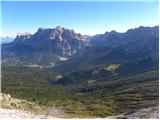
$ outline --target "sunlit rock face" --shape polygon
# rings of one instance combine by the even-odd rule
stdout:
[[[60,56],[69,56],[74,54],[79,50],[83,48],[87,45],[87,40],[79,33],[75,33],[74,30],[65,29],[65,28],[58,26],[57,27],[53,29],[39,28],[37,32],[34,34],[33,35],[29,34],[22,34],[18,35],[13,43],[17,44],[18,43],[24,44],[31,45],[36,49],[40,50],[40,49],[44,51],[50,51],[50,52]]]
[[[71,56],[75,54],[79,51],[83,51],[88,44],[88,42],[86,38],[85,38],[79,33],[74,32],[74,30],[67,29],[59,26],[55,27],[57,28],[39,28],[34,34],[26,33],[19,33],[13,42],[10,44],[3,45],[3,52],[2,56],[4,60],[9,62],[11,61],[7,58],[13,57],[16,63],[20,62],[21,60],[23,61],[30,60],[30,62],[35,61],[35,63],[40,62],[40,63],[45,61],[45,63],[52,62],[56,61],[56,62],[60,60],[59,57],[64,57],[66,61]],[[20,61],[19,59],[20,57]]]

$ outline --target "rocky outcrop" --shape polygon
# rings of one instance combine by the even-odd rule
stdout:
[[[28,111],[21,110],[9,109],[4,109],[0,108],[0,116],[1,120],[5,119],[3,120],[10,119],[51,119],[56,118],[52,116],[40,115],[36,115]]]
[[[14,41],[8,44],[3,44],[2,47],[2,63],[9,64],[40,64],[47,65],[54,62],[55,63],[60,61],[62,61],[58,58],[63,57],[68,60],[74,54],[84,50],[87,45],[88,47],[88,42],[85,37],[79,33],[74,32],[74,30],[67,29],[59,26],[57,27],[52,29],[48,28],[39,28],[36,33],[32,34],[28,33],[20,34],[18,34]]]
[[[159,117],[159,108],[157,107],[151,107],[149,108],[142,109],[136,110],[125,114],[117,115],[119,116],[115,116],[105,117],[108,119],[158,119]]]
[[[25,34],[17,35],[16,39],[13,42],[14,45],[19,44],[31,45],[35,50],[48,51],[54,54],[61,56],[69,56],[74,54],[78,51],[83,48],[88,44],[86,39],[79,33],[75,33],[74,30],[65,29],[65,28],[58,26],[57,27],[53,29],[39,28],[37,32],[34,34],[33,35],[29,34]]]
[[[18,33],[17,36],[13,42],[16,44],[16,43],[19,44],[25,42],[26,40],[30,40],[28,39],[30,38],[32,34],[30,33]]]
[[[63,111],[59,108],[53,107],[47,108],[41,105],[42,106],[38,106],[38,104],[24,100],[14,98],[9,94],[1,93],[0,98],[1,103],[0,114],[0,118],[3,119],[34,119],[32,118],[41,119],[58,118],[62,117],[63,115]]]
[[[27,107],[28,105],[32,106],[33,109],[32,110],[34,109],[35,111],[39,109],[40,109],[36,103],[31,102],[24,100],[17,99],[10,96],[12,95],[9,94],[1,93],[0,102],[1,100],[1,107],[4,108],[16,109],[31,110],[31,109]]]

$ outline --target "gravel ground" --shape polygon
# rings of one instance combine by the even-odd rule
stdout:
[[[58,117],[61,113],[60,114],[58,109],[50,108],[48,109],[47,114],[43,115],[36,115],[29,113],[31,112],[26,111],[10,109],[4,109],[0,108],[0,119],[47,119],[58,118]],[[129,113],[116,116],[113,116],[107,117],[104,119],[158,119],[159,117],[159,111],[158,107],[151,107],[153,108],[142,109],[134,111]]]
[[[36,110],[43,109],[38,107],[40,106],[37,105],[37,104],[29,102],[29,101],[17,99],[10,96],[10,94],[1,93],[0,96],[1,106],[2,104],[3,108],[0,108],[0,119],[34,119],[32,118],[41,119],[57,118],[61,118],[63,115],[63,111],[59,108],[54,107],[50,107],[47,109],[42,110],[44,111],[39,111],[39,113],[37,114],[35,114],[29,111],[25,111],[27,110],[25,106],[29,105],[33,107]],[[26,110],[19,109],[17,108],[25,108]],[[5,109],[6,108],[8,109]]]
[[[35,119],[33,118],[38,119],[45,119],[54,118],[54,117],[43,115],[36,115],[29,113],[31,112],[26,111],[11,109],[4,109],[0,108],[0,119]]]
[[[116,116],[105,117],[108,119],[158,119],[159,117],[159,108],[157,107],[150,107],[152,108],[141,109],[133,111],[129,113]]]

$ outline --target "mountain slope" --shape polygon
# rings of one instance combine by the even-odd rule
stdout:
[[[159,35],[158,37],[159,27],[158,26],[154,27],[140,27],[135,29],[131,29],[124,33],[118,33],[114,31],[108,32],[104,34],[96,36],[93,36],[91,42],[91,46],[87,47],[85,51],[84,50],[82,54],[78,53],[74,55],[70,58],[70,60],[57,64],[56,69],[57,71],[61,72],[65,72],[68,67],[70,66],[70,71],[68,69],[67,72],[72,72],[73,72],[86,69],[91,69],[97,67],[102,67],[107,66],[111,64],[121,64],[120,68],[126,67],[126,71],[128,70],[127,67],[136,65],[135,66],[136,70],[140,69],[138,66],[142,63],[144,64],[140,67],[143,69],[144,67],[147,71],[147,69],[156,68],[158,67],[158,51]],[[62,67],[63,65],[63,69],[61,69]]]
[[[70,56],[83,49],[84,49],[84,47],[88,45],[88,44],[85,38],[80,34],[75,33],[73,30],[71,30],[59,27],[54,28],[56,29],[45,29],[39,28],[37,32],[36,33],[32,35],[29,33],[21,34],[17,35],[17,36],[14,41],[8,44],[3,44],[2,47],[2,63],[13,64],[46,64],[59,61],[61,60],[61,58],[64,60],[69,58]]]

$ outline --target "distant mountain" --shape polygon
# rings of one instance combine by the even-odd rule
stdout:
[[[7,37],[0,37],[1,44],[9,43],[13,41],[14,39],[15,38],[11,37],[5,36]]]
[[[46,64],[59,61],[60,60],[65,60],[69,58],[70,56],[83,49],[88,45],[88,43],[84,37],[79,33],[75,33],[74,30],[71,30],[63,28],[58,26],[59,27],[57,27],[53,29],[49,29],[39,28],[37,32],[33,35],[29,33],[19,34],[17,36],[14,41],[8,44],[3,44],[2,47],[2,62],[4,63],[15,64],[19,63],[26,64],[30,63],[31,64]]]
[[[55,69],[61,72],[62,71],[69,72],[73,72],[85,69],[91,69],[97,66],[107,65],[116,63],[117,64],[127,64],[140,63],[137,61],[144,61],[148,62],[150,59],[152,63],[157,64],[158,56],[158,43],[159,35],[158,37],[159,28],[158,26],[152,27],[146,27],[140,26],[139,28],[131,29],[124,33],[119,33],[115,31],[107,32],[103,34],[99,34],[94,36],[84,36],[78,33],[76,33],[72,30],[67,29],[58,26],[57,28],[51,29],[39,28],[37,32],[33,35],[29,33],[18,34],[14,41],[8,44],[2,44],[2,63],[9,64],[37,64],[46,65],[56,63]]]
[[[159,55],[158,49],[159,37],[158,32],[159,34],[159,28],[158,26],[152,27],[144,27],[140,26],[142,27],[131,29],[124,33],[119,33],[115,31],[108,32],[99,35],[93,36],[90,42],[91,46],[88,46],[84,52],[83,50],[83,54],[77,53],[70,58],[70,60],[57,64],[56,69],[60,72],[73,72],[86,69],[93,69],[96,67],[102,67],[112,64],[118,64],[122,65],[118,68],[121,69],[125,72],[129,72],[127,68],[128,68],[132,71],[139,72],[137,71],[145,70],[153,68],[158,67],[158,53]],[[135,68],[137,70],[131,70],[131,68]],[[69,66],[70,69],[66,71],[66,70]],[[63,69],[61,69],[62,67],[63,65]]]

